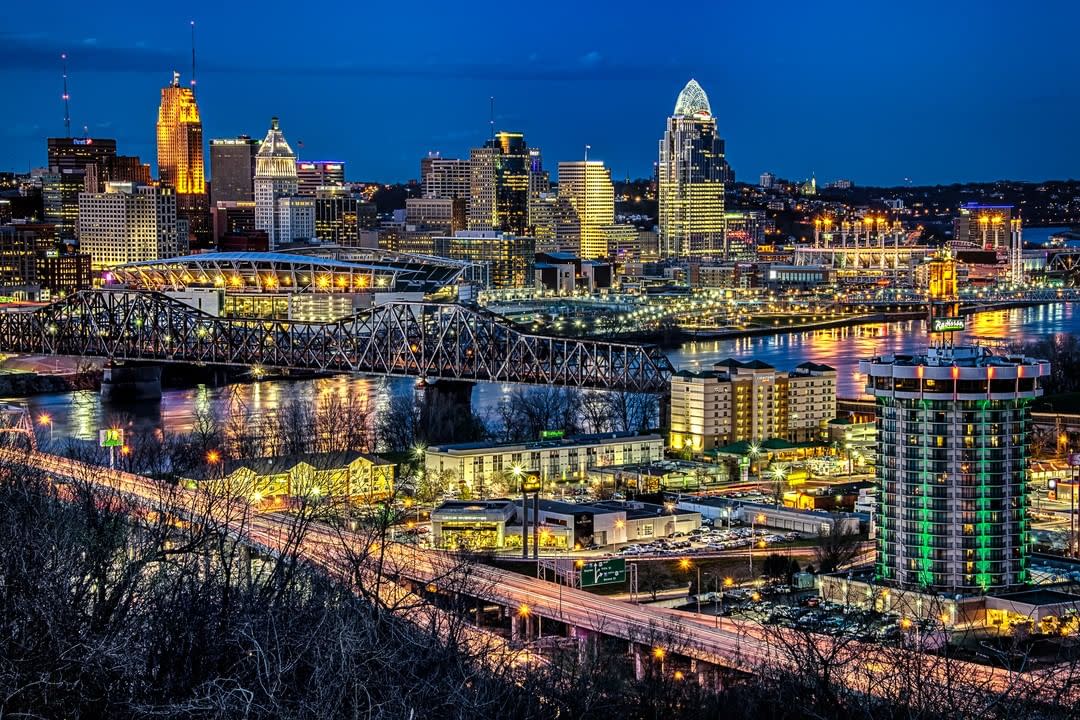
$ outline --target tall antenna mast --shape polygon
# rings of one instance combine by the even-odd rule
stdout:
[[[64,101],[65,115],[65,137],[70,138],[71,136],[70,127],[69,96],[67,84],[67,54],[63,52],[61,56],[63,64],[63,93],[62,97]]]
[[[192,65],[192,73],[190,83],[193,96],[195,92],[196,80],[195,69],[196,71],[195,52],[195,22],[193,19],[190,23],[191,31],[191,43]]]
[[[495,134],[495,100],[494,96],[490,96],[490,129],[491,139],[494,140]]]

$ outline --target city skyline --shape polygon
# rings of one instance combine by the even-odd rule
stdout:
[[[269,116],[278,114],[296,139],[300,158],[346,160],[353,180],[403,181],[418,178],[418,159],[431,149],[462,158],[489,136],[489,97],[495,96],[496,129],[525,133],[552,163],[579,158],[586,143],[617,179],[649,176],[655,157],[655,141],[679,89],[695,77],[709,94],[736,178],[752,181],[766,169],[789,179],[846,177],[864,185],[933,184],[937,182],[1068,178],[1080,157],[1080,144],[1067,124],[1080,99],[1039,69],[1054,64],[1066,76],[1080,64],[1056,38],[1076,9],[1045,6],[1014,13],[1012,36],[997,32],[984,12],[917,6],[898,19],[850,4],[823,10],[790,5],[769,15],[746,7],[707,12],[702,22],[769,30],[720,33],[722,51],[708,52],[673,42],[670,50],[644,55],[622,40],[651,26],[642,15],[605,8],[555,9],[534,19],[536,41],[488,52],[462,47],[447,38],[486,15],[482,8],[458,18],[434,6],[425,12],[426,23],[411,25],[388,9],[365,10],[365,27],[401,27],[388,38],[372,36],[357,49],[336,27],[303,17],[290,24],[288,37],[271,32],[258,41],[275,49],[267,58],[234,30],[243,23],[238,10],[189,6],[175,10],[154,8],[136,22],[105,8],[91,22],[19,8],[1,53],[5,82],[19,102],[15,122],[4,130],[0,167],[19,171],[43,165],[40,140],[63,134],[60,52],[68,52],[73,133],[116,138],[125,153],[153,158],[153,109],[159,91],[175,69],[190,80],[189,21],[197,21],[199,98],[207,138],[258,134]],[[966,27],[943,43],[935,42],[932,27]],[[913,52],[921,43],[932,45],[934,53]],[[567,30],[557,42],[544,42],[559,29]],[[936,70],[944,64],[952,70],[944,79]],[[787,38],[782,46],[769,42],[773,35]],[[589,35],[590,24],[608,31]],[[987,151],[1004,144],[1011,152]]]

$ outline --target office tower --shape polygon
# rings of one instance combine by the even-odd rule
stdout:
[[[820,440],[827,422],[836,416],[836,370],[829,366],[807,362],[786,373],[760,361],[740,362],[730,358],[714,365],[712,370],[699,372],[681,370],[672,376],[670,413],[671,443],[674,450],[686,449],[698,454],[741,441],[760,442],[774,438],[795,442]]]
[[[214,242],[220,247],[222,238],[228,235],[246,235],[257,232],[255,224],[255,202],[250,200],[236,201],[227,201],[223,200],[217,202],[212,208],[212,217]]]
[[[318,188],[315,200],[315,233],[317,238],[324,242],[350,247],[360,247],[360,231],[374,229],[379,224],[376,209],[373,203],[364,202],[360,197],[354,194],[346,186],[334,185]]]
[[[280,198],[296,195],[298,190],[296,156],[286,141],[280,129],[277,116],[271,119],[271,126],[260,146],[256,159],[256,170],[253,182],[256,206],[256,229],[267,232],[270,250],[275,249],[280,243],[284,242],[280,227],[277,206]]]
[[[277,202],[277,246],[293,242],[310,241],[316,237],[315,224],[315,199],[307,196],[294,195],[279,198]]]
[[[442,257],[470,262],[476,265],[476,273],[471,279],[488,288],[529,287],[534,283],[535,242],[533,238],[495,231],[461,231],[452,236],[434,238],[435,254]]]
[[[752,261],[756,259],[757,246],[762,244],[764,236],[764,226],[766,219],[764,212],[755,210],[725,213],[725,240],[727,247],[728,259],[739,261]]]
[[[760,175],[759,182],[759,186],[764,189],[770,189],[774,187],[776,181],[776,177],[773,173],[766,171]]]
[[[150,164],[142,162],[139,156],[117,156],[109,170],[109,176],[105,181],[131,182],[137,185],[152,185],[152,178]],[[99,191],[104,189],[104,184],[102,184]]]
[[[236,138],[212,139],[210,143],[211,165],[211,207],[217,206],[218,202],[241,202],[254,200],[253,179],[255,173],[256,157],[260,142],[244,134]]]
[[[457,232],[465,229],[466,220],[464,199],[438,198],[410,198],[406,200],[405,221],[407,226],[425,229],[438,229],[442,235],[452,235]]]
[[[315,196],[320,187],[339,185],[345,185],[345,176],[344,163],[339,161],[297,161],[298,195]]]
[[[661,241],[661,252],[664,257],[709,256],[725,256],[724,237],[724,176],[727,171],[724,156],[724,143],[717,133],[717,127],[706,94],[695,80],[691,80],[679,94],[673,115],[668,118],[666,131],[659,145],[658,179],[659,201],[658,223]]]
[[[47,156],[50,172],[69,170],[84,172],[87,165],[93,164],[105,169],[116,156],[116,141],[112,139],[83,137],[84,138],[47,138]]]
[[[470,169],[470,161],[466,159],[448,158],[443,158],[436,153],[429,153],[427,157],[421,159],[422,192],[424,197],[459,199],[464,199],[467,205],[470,195],[471,180]]]
[[[499,132],[481,148],[473,149],[470,156],[470,169],[471,173],[468,224],[470,230],[497,230],[516,235],[528,234],[530,179],[530,156],[529,149],[521,133]]]
[[[559,197],[557,192],[548,191],[531,200],[530,209],[530,224],[533,236],[538,242],[538,252],[542,249],[552,251],[558,249],[557,243],[552,242],[557,238],[558,213]]]
[[[21,223],[14,225],[0,226],[0,286],[4,294],[38,300],[46,299],[46,295],[65,294],[91,287],[90,258],[88,254],[75,252],[72,246],[59,242],[54,226],[44,223]]]
[[[924,354],[883,356],[860,362],[859,371],[867,376],[866,392],[876,398],[878,510],[878,580],[906,588],[949,593],[974,593],[1018,587],[1029,581],[1030,528],[1027,520],[1029,447],[1032,429],[1029,404],[1042,393],[1039,380],[1051,372],[1048,362],[1021,356],[996,356],[983,347],[932,347]]]
[[[423,197],[406,199],[405,226],[399,237],[398,251],[416,254],[431,255],[435,254],[434,239],[440,236],[450,236],[466,228],[465,199]]]
[[[90,253],[94,270],[104,270],[123,263],[168,258],[178,256],[182,244],[179,239],[175,190],[170,186],[146,187],[123,182],[108,182],[104,192],[97,193],[85,192],[80,195],[79,220],[80,250]]]
[[[178,73],[174,71],[172,82],[162,89],[157,125],[157,157],[160,183],[176,190],[177,216],[187,220],[190,235],[202,243],[209,243],[211,236],[210,209],[205,177],[202,123],[192,87],[181,87]]]
[[[954,237],[954,247],[962,247],[972,245],[985,250],[1007,250],[1011,245],[1012,219],[1013,205],[990,205],[972,202],[960,205],[958,216],[953,220]]]
[[[552,191],[549,173],[543,167],[541,151],[537,148],[529,148],[529,186],[527,226],[531,229],[535,227],[534,216],[538,219],[545,219],[546,208],[540,207],[544,201],[544,197]]]
[[[56,225],[61,240],[74,240],[77,236],[79,196],[86,189],[86,178],[89,166],[93,191],[102,179],[108,177],[108,168],[116,157],[116,141],[112,139],[83,137],[79,138],[47,138],[48,173],[43,178],[43,200],[45,221]]]
[[[605,228],[614,225],[614,191],[609,171],[601,161],[575,161],[558,163],[558,190],[560,198],[566,198],[573,208],[577,217],[579,240],[578,254],[581,259],[606,258],[609,254]]]

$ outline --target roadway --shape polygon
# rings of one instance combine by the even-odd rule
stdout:
[[[698,616],[688,612],[627,603],[547,581],[465,561],[453,554],[420,550],[414,546],[375,542],[368,536],[318,522],[308,523],[298,535],[296,519],[286,514],[253,514],[247,504],[159,483],[146,477],[95,466],[50,454],[0,449],[0,459],[45,471],[58,478],[72,478],[121,493],[150,510],[174,513],[179,506],[192,522],[211,523],[249,545],[276,556],[292,552],[335,577],[355,585],[358,573],[374,585],[376,595],[390,607],[404,608],[406,616],[418,608],[403,580],[497,604],[517,613],[559,622],[575,629],[618,638],[675,655],[750,672],[768,663],[798,670],[790,648],[810,643],[821,657],[835,656],[835,639],[733,619]],[[844,655],[854,659],[842,680],[850,687],[871,692],[885,691],[897,679],[896,664],[899,658],[918,663],[919,676],[963,692],[1002,693],[1020,689],[1030,692],[1043,689],[1054,680],[1052,671],[1014,672],[876,644],[852,641],[844,644]],[[454,620],[443,614],[438,621],[447,625]],[[430,622],[431,612],[424,612],[420,622]]]

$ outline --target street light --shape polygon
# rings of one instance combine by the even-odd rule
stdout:
[[[787,469],[783,464],[777,463],[770,468],[770,472],[776,485],[776,489],[774,493],[774,500],[777,508],[779,507],[780,501],[780,491],[782,487],[782,483],[787,479]]]
[[[748,548],[749,568],[751,580],[753,577],[753,555],[752,553],[755,541],[755,525],[758,523],[763,523],[766,521],[766,517],[763,513],[759,513],[752,518],[751,525],[751,531],[750,544]]]
[[[41,413],[38,418],[38,424],[47,426],[49,429],[49,436],[50,446],[53,442],[53,426],[54,426],[52,417],[47,413]]]

